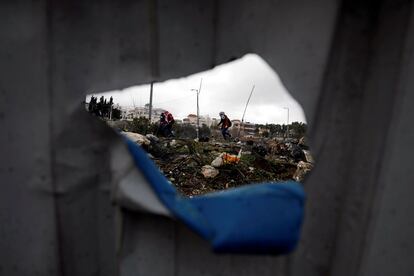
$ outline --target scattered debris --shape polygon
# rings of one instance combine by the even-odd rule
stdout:
[[[306,162],[314,164],[314,160],[309,150],[303,150],[305,157]]]
[[[293,177],[294,180],[300,182],[302,182],[305,178],[306,174],[312,170],[313,166],[311,163],[307,163],[302,161],[300,161],[297,166],[297,169]]]
[[[222,156],[223,162],[225,164],[235,164],[239,163],[240,159],[240,157],[238,156],[226,153],[225,152]]]
[[[223,157],[224,153],[222,153],[211,162],[211,166],[216,167],[216,168],[221,167],[224,163]]]
[[[267,149],[262,145],[255,145],[254,147],[253,145],[252,152],[257,154],[263,157],[268,153]]]
[[[150,135],[145,136],[135,133],[125,134],[144,148],[160,169],[178,190],[184,195],[192,196],[258,182],[275,182],[293,179],[297,181],[302,181],[313,166],[313,159],[308,150],[303,149],[305,145],[299,145],[299,142],[291,141],[287,142],[270,139],[252,139],[223,143],[210,139],[201,139],[197,141],[190,139],[182,139],[160,138]]]
[[[216,177],[219,173],[219,170],[209,165],[205,165],[200,169],[202,169],[201,172],[205,178],[212,178]]]
[[[247,140],[246,143],[246,145],[251,146],[255,143],[254,142],[253,140]]]
[[[131,132],[121,132],[125,135],[130,139],[138,144],[142,146],[143,145],[149,146],[151,143],[151,141],[145,136],[137,133]]]
[[[159,138],[156,136],[152,134],[147,134],[146,137],[151,141],[155,142],[159,142]]]
[[[306,139],[307,138],[304,137],[300,138],[298,144],[301,148],[305,150],[309,150],[309,148],[306,143]]]
[[[203,136],[199,138],[199,142],[209,142],[209,137],[208,137]]]
[[[297,144],[291,144],[289,148],[291,156],[292,156],[295,161],[295,162],[304,161],[305,159],[305,155],[303,151],[299,145]]]

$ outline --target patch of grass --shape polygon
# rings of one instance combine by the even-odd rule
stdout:
[[[253,166],[254,162],[255,162],[256,158],[254,155],[248,154],[246,155],[242,155],[240,159],[242,163],[248,166]]]

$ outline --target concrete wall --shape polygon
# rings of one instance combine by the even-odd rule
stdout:
[[[414,263],[407,261],[414,258],[414,244],[413,240],[414,226],[414,220],[410,212],[414,207],[414,203],[410,196],[412,189],[413,171],[410,164],[407,160],[408,156],[414,145],[414,133],[411,125],[414,114],[411,106],[414,101],[412,76],[414,71],[414,58],[412,50],[414,46],[414,23],[412,15],[406,23],[406,37],[400,53],[400,64],[397,84],[393,90],[393,104],[388,106],[391,110],[388,114],[390,122],[386,139],[386,145],[382,149],[383,162],[377,176],[377,189],[371,212],[372,222],[367,230],[364,254],[361,261],[360,275],[412,275],[414,271]],[[414,7],[407,8],[407,13],[413,13]]]
[[[53,196],[52,159],[50,143],[51,139],[50,121],[51,117],[48,62],[47,41],[46,7],[45,3],[24,3],[17,1],[1,4],[0,13],[1,22],[0,27],[1,38],[0,49],[0,68],[1,73],[0,90],[0,125],[1,129],[0,142],[1,146],[0,169],[0,181],[2,189],[0,196],[0,229],[1,233],[0,246],[0,270],[2,275],[28,275],[36,272],[54,275],[59,272],[59,243],[56,238],[56,217],[55,200]]]
[[[3,189],[0,195],[0,275],[211,275],[364,275],[413,275],[413,218],[410,213],[413,176],[410,167],[413,139],[410,104],[413,34],[411,1],[289,1],[193,1],[185,0],[163,1],[3,1],[0,5],[0,73],[0,149],[0,177]],[[277,71],[286,87],[304,107],[311,128],[310,137],[318,164],[305,184],[308,195],[307,214],[298,251],[288,257],[213,255],[206,243],[177,222],[123,210],[118,216],[110,198],[109,149],[117,143],[117,138],[106,126],[82,112],[80,102],[88,92],[108,90],[185,75],[207,69],[250,52],[258,53]]]

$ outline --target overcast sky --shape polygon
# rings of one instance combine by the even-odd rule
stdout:
[[[292,97],[282,84],[278,76],[268,64],[256,54],[248,54],[242,58],[226,64],[218,66],[211,70],[176,79],[154,84],[153,101],[153,107],[167,109],[179,120],[191,113],[196,114],[196,92],[190,89],[198,89],[202,78],[201,92],[199,97],[200,105],[200,115],[208,115],[213,118],[217,118],[220,111],[224,111],[231,119],[241,119],[249,95],[253,85],[255,86],[244,120],[248,122],[259,123],[287,123],[287,110],[282,107],[289,107],[289,122],[297,121],[306,122],[302,108]],[[124,107],[143,106],[149,102],[150,85],[140,85],[121,90],[92,94],[99,97],[103,95],[108,98],[112,96],[115,103]],[[90,94],[85,99],[89,102]]]

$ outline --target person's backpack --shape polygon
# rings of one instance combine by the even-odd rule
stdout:
[[[167,122],[171,124],[173,124],[175,121],[172,114],[170,113],[168,113],[167,116]]]

